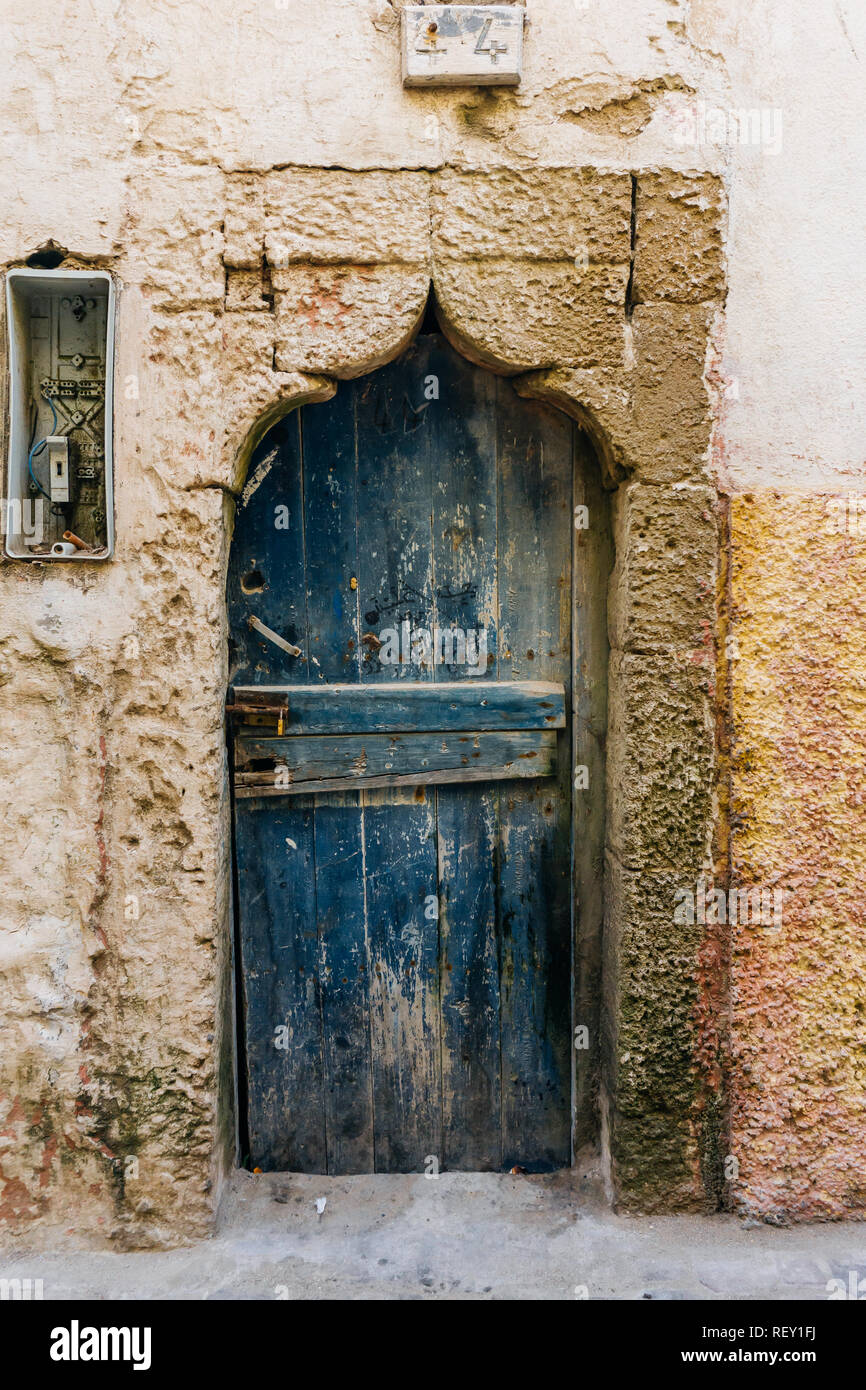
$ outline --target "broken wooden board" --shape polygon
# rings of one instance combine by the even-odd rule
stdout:
[[[550,776],[555,771],[557,734],[551,730],[525,730],[505,733],[480,731],[454,734],[356,735],[239,739],[236,744],[235,796],[282,795],[394,785],[421,785]]]

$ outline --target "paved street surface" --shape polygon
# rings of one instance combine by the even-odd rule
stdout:
[[[435,1180],[413,1175],[332,1178],[237,1173],[213,1238],[185,1248],[160,1252],[75,1251],[72,1236],[50,1254],[15,1246],[0,1256],[0,1277],[42,1278],[45,1298],[290,1299],[733,1299],[827,1300],[836,1279],[847,1292],[860,1279],[866,1296],[866,1224],[854,1223],[780,1227],[749,1223],[730,1216],[635,1218],[612,1215],[591,1178],[565,1173],[542,1178],[493,1174],[443,1174]]]

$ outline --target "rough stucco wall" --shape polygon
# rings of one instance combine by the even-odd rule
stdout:
[[[97,575],[1,567],[3,718],[26,737],[7,749],[3,868],[11,887],[2,954],[11,988],[3,1095],[0,1153],[10,1217],[61,1220],[126,1241],[172,1239],[205,1227],[229,1151],[230,1117],[214,1103],[228,1092],[224,773],[220,718],[223,689],[222,579],[227,531],[224,490],[240,482],[239,453],[255,418],[287,401],[328,395],[326,375],[365,370],[410,331],[435,254],[440,302],[456,338],[483,360],[530,372],[523,385],[594,423],[606,477],[633,479],[623,494],[611,636],[623,707],[613,720],[669,719],[672,737],[614,774],[627,789],[609,858],[611,920],[635,924],[626,948],[609,932],[610,973],[626,993],[608,998],[615,1170],[638,1204],[703,1202],[719,1185],[713,1148],[726,1042],[713,1032],[722,970],[715,933],[673,934],[667,899],[719,852],[703,818],[712,813],[712,728],[723,700],[712,654],[713,516],[701,488],[860,486],[864,413],[859,304],[863,273],[853,155],[864,16],[827,0],[796,16],[782,0],[625,0],[620,6],[528,0],[527,77],[518,92],[403,92],[398,81],[397,8],[385,0],[265,3],[77,7],[41,1],[4,19],[0,121],[8,138],[0,217],[0,263],[19,261],[49,237],[119,275],[117,559]],[[682,143],[683,120],[698,104],[782,108],[781,148]],[[820,1209],[838,1151],[815,1143],[798,1210]],[[733,682],[731,714],[738,738],[764,740],[769,711]],[[433,192],[423,172],[353,195],[336,170],[447,170]],[[639,169],[631,315],[624,321],[628,180]],[[775,578],[765,597],[769,622],[798,571],[777,546],[763,561]],[[612,170],[605,207],[584,205],[573,170]],[[764,880],[787,843],[780,827],[756,846],[754,874]],[[795,1124],[781,1106],[763,1137],[765,1170]],[[778,1078],[736,1008],[733,1017],[772,1096]],[[764,958],[741,954],[735,989],[760,991]],[[578,297],[563,268],[587,248],[594,264]],[[740,602],[765,602],[758,568],[743,565]],[[747,1202],[757,1211],[779,1206],[756,1167]],[[460,195],[467,171],[505,167],[509,176]],[[529,176],[546,169],[545,220],[532,217]],[[567,220],[556,218],[566,178],[581,240],[570,246]],[[747,767],[735,759],[721,803],[749,788]],[[839,837],[853,844],[857,808],[838,806]],[[735,1092],[732,1146],[748,1112],[748,1088]],[[140,1177],[121,1182],[112,1154],[138,1158]],[[721,184],[702,171],[721,175],[735,214],[725,236]],[[800,982],[802,1001],[820,1008],[815,974]],[[515,295],[521,307],[502,335],[497,322]],[[857,712],[840,694],[834,729]],[[676,1047],[665,1049],[665,1019],[678,1020]],[[139,920],[125,918],[129,893],[140,897]],[[399,315],[374,317],[385,300],[401,303]],[[727,278],[726,330],[717,308]],[[672,169],[699,175],[678,187]],[[539,333],[519,335],[532,313]]]
[[[866,622],[866,527],[833,499],[805,494],[736,497],[732,507],[733,559],[730,585],[733,707],[732,875],[742,885],[779,884],[785,892],[780,930],[738,924],[731,929],[732,1039],[733,1053],[730,1151],[740,1168],[732,1193],[737,1209],[779,1217],[862,1215],[866,1199],[862,1163],[866,1085],[866,952],[861,884],[866,838],[862,771],[866,757],[866,695],[863,678],[863,639]]]
[[[185,1208],[189,1230],[201,1222],[201,1193],[215,1161],[216,1038],[223,1012],[215,1008],[219,956],[225,954],[225,837],[219,835],[222,776],[219,711],[213,707],[223,661],[218,593],[221,579],[222,496],[202,493],[170,511],[147,494],[147,469],[129,468],[116,508],[133,562],[74,578],[24,567],[3,569],[4,657],[9,675],[2,689],[2,719],[23,732],[19,747],[4,746],[4,842],[11,856],[3,936],[3,1215],[14,1222],[48,1214],[81,1230],[123,1238],[125,1224],[156,1209],[162,1221]],[[158,1220],[150,1238],[164,1237]]]

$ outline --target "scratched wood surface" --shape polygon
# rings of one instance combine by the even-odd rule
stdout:
[[[240,714],[237,720],[236,851],[250,1153],[253,1166],[330,1173],[443,1169],[555,1168],[570,1162],[571,746],[572,503],[575,429],[565,417],[517,397],[510,385],[461,359],[436,335],[428,335],[379,373],[340,386],[333,401],[296,412],[272,430],[257,451],[237,514],[229,571],[230,677],[235,701],[286,693],[290,714],[284,736]],[[425,786],[428,769],[383,762],[426,731],[424,758],[463,731],[478,740],[491,775],[518,745],[545,750],[547,776],[500,781],[469,765],[439,767],[460,781]],[[293,774],[317,788],[360,751],[351,741],[363,735],[367,775],[389,783],[271,798],[252,779],[271,776],[269,760],[288,759]],[[465,660],[436,664],[433,643],[409,645],[409,661],[390,661],[407,621],[411,632],[461,629],[478,637]],[[302,651],[293,658],[248,626],[251,613]],[[394,689],[406,692],[395,719]]]
[[[387,785],[389,779],[399,785],[433,785],[446,782],[495,780],[553,775],[556,765],[556,733],[552,730],[518,730],[503,734],[498,732],[355,735],[236,740],[235,794],[267,787],[287,794]]]

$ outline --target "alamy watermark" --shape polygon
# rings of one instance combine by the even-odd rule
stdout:
[[[858,537],[866,537],[866,497],[858,494],[848,494],[826,498],[824,534],[845,534]]]
[[[841,1278],[830,1278],[825,1285],[829,1300],[834,1301],[841,1300],[866,1301],[866,1277],[862,1277],[861,1270],[849,1270],[847,1274],[847,1282]]]
[[[0,1301],[41,1301],[44,1297],[44,1282],[43,1278],[19,1277],[12,1278],[0,1278]]]
[[[722,924],[759,926],[776,930],[782,927],[784,889],[761,886],[746,888],[733,887],[727,891],[707,885],[704,879],[699,879],[695,888],[677,888],[674,921],[679,924]]]
[[[123,1361],[131,1363],[134,1371],[150,1369],[152,1350],[152,1328],[137,1326],[81,1326],[77,1319],[72,1319],[69,1326],[56,1326],[51,1333],[50,1359],[57,1362]]]
[[[0,533],[23,537],[35,543],[40,543],[44,537],[45,504],[43,498],[0,498]]]
[[[678,110],[674,117],[675,125],[673,137],[677,144],[690,147],[715,146],[745,146],[758,147],[773,155],[781,153],[783,114],[780,108],[729,108],[715,107],[700,100]]]
[[[412,665],[419,667],[465,665],[474,676],[487,671],[488,641],[486,629],[464,629],[456,627],[413,628],[408,620],[403,620],[399,629],[391,627],[381,629],[379,636],[380,646],[376,649],[380,665],[394,667]]]

